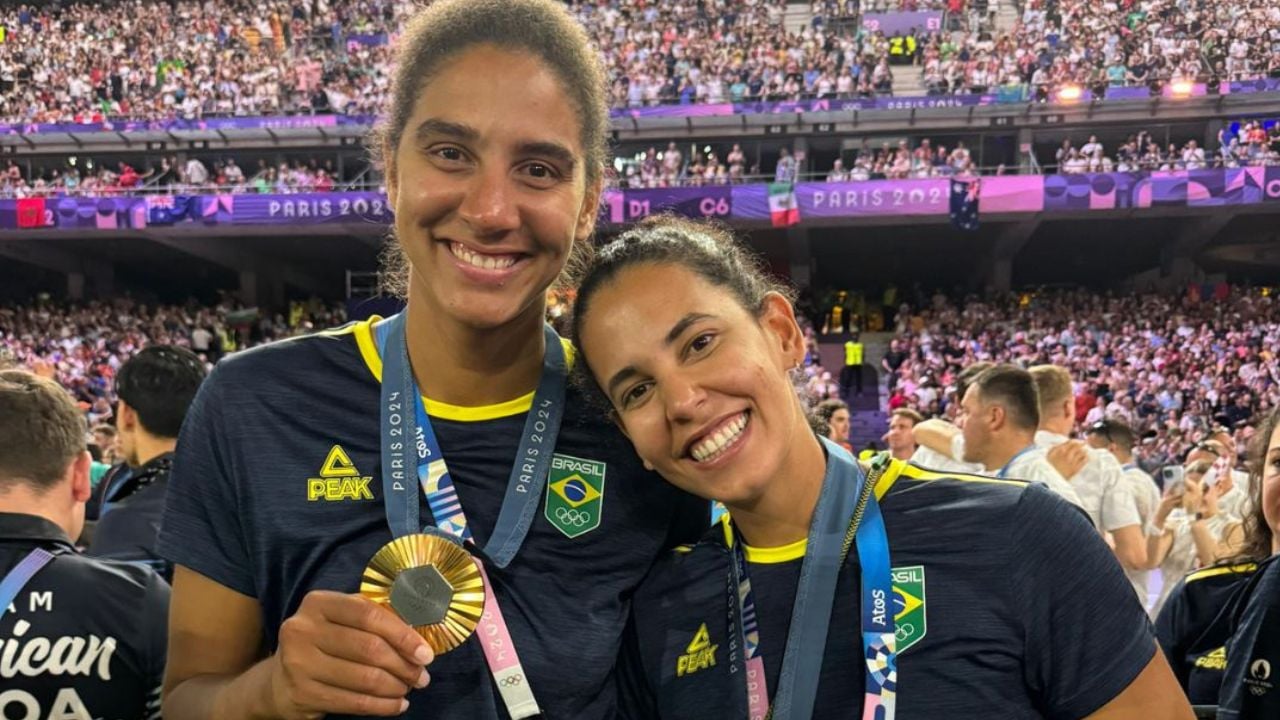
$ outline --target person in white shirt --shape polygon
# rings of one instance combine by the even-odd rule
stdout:
[[[1088,444],[1092,447],[1110,452],[1121,465],[1123,473],[1123,479],[1134,499],[1144,530],[1152,520],[1161,499],[1161,493],[1153,478],[1138,465],[1133,455],[1135,436],[1129,425],[1117,419],[1105,419],[1088,427],[1086,436]],[[1132,569],[1126,567],[1125,572],[1144,606],[1150,603],[1150,568]]]
[[[1149,568],[1159,568],[1163,581],[1162,589],[1149,612],[1154,617],[1158,614],[1179,578],[1197,568],[1210,566],[1231,556],[1231,551],[1224,551],[1222,540],[1231,528],[1231,519],[1217,504],[1222,489],[1216,485],[1206,486],[1204,481],[1212,463],[1196,459],[1185,464],[1182,469],[1184,479],[1167,485],[1154,515],[1147,529]]]
[[[964,418],[963,427],[959,430],[944,421],[930,420],[917,426],[914,434],[917,441],[940,453],[951,454],[964,462],[981,464],[985,475],[1000,479],[1011,479],[1042,483],[1071,503],[1084,509],[1079,495],[1050,462],[1045,449],[1036,446],[1034,441],[1039,422],[1039,408],[1035,382],[1028,371],[1002,363],[979,374],[969,386],[961,403]]]
[[[185,167],[186,184],[196,187],[204,186],[208,182],[209,178],[208,168],[197,158],[191,157],[188,161]]]
[[[1248,473],[1240,470],[1236,467],[1239,456],[1235,439],[1230,431],[1222,427],[1217,427],[1211,432],[1207,442],[1201,449],[1211,451],[1220,447],[1221,453],[1215,460],[1202,455],[1199,459],[1209,459],[1214,464],[1213,471],[1221,478],[1220,482],[1225,483],[1219,503],[1224,512],[1240,520],[1252,514],[1248,492]]]
[[[1040,416],[1039,429],[1035,436],[1035,445],[1046,450],[1071,442],[1087,452],[1083,468],[1066,478],[1082,500],[1085,509],[1099,530],[1112,536],[1114,554],[1125,569],[1140,570],[1147,562],[1144,526],[1133,497],[1124,481],[1122,467],[1109,452],[1092,448],[1068,437],[1074,427],[1075,406],[1070,375],[1065,369],[1051,365],[1037,365],[1029,369],[1038,391]]]
[[[1087,157],[1091,157],[1096,153],[1102,151],[1103,147],[1098,141],[1096,135],[1091,135],[1088,142],[1080,149],[1082,154]]]
[[[1195,140],[1189,140],[1182,153],[1182,160],[1187,170],[1196,170],[1205,168],[1205,155],[1203,149],[1198,147]]]
[[[842,159],[835,158],[832,169],[827,176],[826,181],[830,183],[835,182],[844,182],[848,180],[849,176],[843,165]]]

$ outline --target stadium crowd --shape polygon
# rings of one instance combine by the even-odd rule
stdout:
[[[1033,1],[1022,3],[1023,13],[1011,31],[996,32],[984,27],[926,38],[921,55],[921,82],[929,94],[989,92],[1000,86],[1029,86],[1033,98],[1045,100],[1067,85],[1087,88],[1100,95],[1107,87],[1147,85],[1155,91],[1172,82],[1217,83],[1280,75],[1280,56],[1275,43],[1280,40],[1280,12],[1273,3],[1256,0],[1244,3],[1212,2],[1191,4],[1162,0],[1135,4],[1081,0]]]
[[[225,354],[268,341],[339,325],[346,321],[342,308],[315,303],[294,303],[287,316],[266,314],[228,301],[211,306],[147,304],[124,298],[106,302],[93,302],[81,305],[65,305],[44,301],[0,305],[0,366],[11,364],[32,368],[55,380],[70,391],[86,413],[91,426],[111,419],[116,405],[113,378],[122,364],[143,348],[155,344],[189,347],[210,365]]]
[[[836,30],[821,21],[849,14],[849,3],[814,3],[812,20],[796,33],[783,28],[784,0],[733,0],[713,5],[680,1],[635,6],[624,1],[568,3],[600,48],[610,73],[615,107],[817,97],[865,97],[892,93],[894,65],[917,65],[922,89],[930,94],[990,92],[1001,86],[1026,86],[1041,100],[1067,84],[1102,90],[1109,86],[1236,80],[1280,74],[1280,10],[1268,2],[1187,4],[1158,0],[1134,6],[1073,0],[1027,2],[1014,29],[999,32],[986,23],[964,22],[966,2],[895,2],[868,3],[864,11],[947,9],[961,29],[935,34],[918,29],[899,39],[878,32]],[[0,12],[0,119],[10,123],[83,122],[309,113],[372,114],[386,94],[391,45],[411,3],[393,0],[176,1],[172,7],[133,0],[115,2],[9,7]]]
[[[91,197],[153,193],[228,193],[235,194],[262,193],[284,194],[329,192],[346,188],[332,158],[321,161],[314,158],[271,165],[261,159],[249,174],[233,158],[217,159],[208,164],[197,157],[189,157],[184,164],[175,156],[161,158],[157,164],[148,163],[140,170],[127,162],[97,163],[90,159],[64,162],[61,166],[32,168],[31,177],[25,176],[22,168],[10,159],[0,175],[0,198],[49,197],[58,195]]]
[[[1275,349],[1280,346],[1280,306],[1272,296],[1222,284],[1205,293],[1197,287],[1180,296],[1154,295],[1113,296],[1079,291],[1053,291],[985,299],[969,297],[956,304],[940,293],[918,308],[905,305],[898,310],[894,338],[883,368],[889,372],[889,408],[910,407],[927,416],[956,417],[959,400],[948,393],[961,369],[977,361],[1010,362],[1025,366],[1046,363],[1070,369],[1074,383],[1077,421],[1084,428],[1110,417],[1125,421],[1143,438],[1139,455],[1145,467],[1156,468],[1182,456],[1218,426],[1227,427],[1242,451],[1253,433],[1250,421],[1280,407],[1280,370]]]

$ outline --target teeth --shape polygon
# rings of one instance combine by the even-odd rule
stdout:
[[[495,256],[473,253],[460,243],[452,242],[450,248],[453,255],[464,262],[474,267],[489,270],[499,270],[508,268],[515,264],[516,257],[508,255]]]
[[[748,422],[748,414],[743,412],[716,431],[693,446],[690,452],[696,462],[706,462],[717,458],[736,443],[740,437]]]

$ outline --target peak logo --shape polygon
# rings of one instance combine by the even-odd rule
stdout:
[[[695,634],[693,639],[686,648],[684,654],[678,656],[676,674],[678,678],[710,667],[714,667],[716,663],[715,656],[719,644],[711,644],[707,624],[703,623]]]
[[[319,477],[308,478],[307,500],[311,502],[319,501],[334,502],[349,500],[374,500],[370,487],[372,476],[362,476],[344,449],[339,445],[333,445],[319,471]]]

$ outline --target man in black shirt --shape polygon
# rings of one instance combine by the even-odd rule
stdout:
[[[100,489],[101,507],[89,552],[98,557],[150,565],[167,579],[171,578],[171,566],[156,555],[155,546],[178,434],[189,407],[205,376],[204,364],[194,353],[184,348],[169,346],[151,346],[138,353],[121,367],[116,380],[116,389],[119,400],[117,415],[121,451],[131,471],[122,478],[114,474],[105,479]]]
[[[54,382],[20,370],[0,370],[0,533],[0,718],[159,718],[160,688],[165,657],[169,587],[150,569],[91,559],[78,554],[69,538],[79,535],[90,487],[85,420],[67,393]]]

